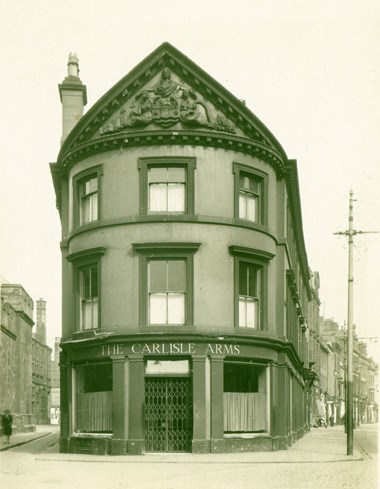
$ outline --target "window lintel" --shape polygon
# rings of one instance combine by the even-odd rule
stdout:
[[[201,243],[182,242],[166,243],[149,243],[133,243],[132,245],[135,251],[143,255],[148,255],[155,256],[159,255],[176,254],[194,254],[200,247]]]
[[[99,176],[99,175],[103,176],[103,164],[98,164],[98,165],[87,168],[74,175],[73,174],[73,179],[74,183],[77,183],[87,179],[93,175]]]
[[[268,262],[274,258],[275,254],[264,250],[260,250],[252,248],[237,246],[233,245],[229,247],[230,254],[244,258],[260,260],[261,261]]]
[[[138,169],[146,168],[150,165],[159,167],[182,166],[184,167],[189,166],[195,169],[196,167],[196,158],[183,156],[179,157],[172,156],[166,157],[161,156],[157,157],[147,157],[139,158],[138,163]]]
[[[89,258],[92,259],[97,259],[104,255],[107,249],[106,247],[95,247],[97,248],[93,248],[76,252],[69,255],[65,258],[70,262],[75,263]]]
[[[234,162],[233,165],[233,172],[234,174],[238,174],[241,172],[249,174],[251,174],[263,180],[268,176],[267,174],[259,169],[256,168],[248,165],[236,162]]]

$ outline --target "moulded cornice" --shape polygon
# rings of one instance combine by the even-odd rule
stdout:
[[[208,131],[174,130],[156,130],[152,131],[119,132],[89,140],[78,144],[69,149],[64,153],[59,155],[59,165],[64,175],[74,164],[93,155],[114,150],[143,146],[148,146],[171,145],[212,147],[217,148],[226,149],[247,154],[267,162],[275,169],[278,177],[284,176],[286,170],[283,159],[280,154],[276,149],[268,147],[261,143],[239,136]]]

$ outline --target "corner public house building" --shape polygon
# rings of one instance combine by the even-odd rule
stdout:
[[[67,76],[59,87],[63,111],[63,137],[57,162],[50,164],[62,226],[63,315],[61,352],[61,452],[81,453],[140,454],[146,452],[179,452],[210,453],[285,449],[308,429],[307,345],[307,307],[311,299],[308,265],[303,236],[296,161],[289,160],[277,140],[246,106],[175,48],[165,42],[113,87],[83,116],[87,90],[79,78],[78,59],[70,54]]]

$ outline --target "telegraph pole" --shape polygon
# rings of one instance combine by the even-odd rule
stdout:
[[[346,390],[346,418],[347,448],[347,455],[353,455],[353,280],[353,252],[354,236],[358,234],[376,233],[378,231],[360,231],[354,230],[353,221],[353,192],[351,188],[350,192],[349,205],[349,229],[345,231],[335,233],[333,234],[348,236],[348,293],[347,326],[347,367]]]

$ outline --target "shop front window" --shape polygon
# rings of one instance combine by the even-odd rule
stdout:
[[[266,414],[267,399],[266,374],[267,370],[265,366],[249,364],[226,362],[224,366],[224,392],[223,401],[224,407],[224,433],[250,433],[265,432],[267,429],[267,412]]]
[[[75,431],[83,433],[107,433],[112,432],[112,391],[113,387],[112,372],[112,362],[104,362],[106,363],[90,364],[78,366],[75,370],[75,406],[76,408]]]

